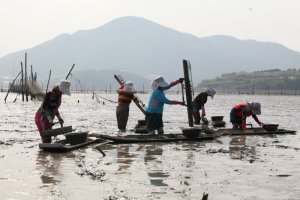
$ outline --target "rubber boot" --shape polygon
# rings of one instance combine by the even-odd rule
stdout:
[[[150,131],[146,134],[149,135],[155,135],[155,130],[151,130],[153,131]]]
[[[163,135],[164,133],[163,127],[161,127],[157,130],[158,134],[159,135]]]
[[[200,122],[201,118],[194,118],[194,124],[196,125],[200,125]]]
[[[194,124],[196,125],[200,125],[200,121],[201,119],[200,114],[198,112],[194,112],[193,114],[194,120]]]

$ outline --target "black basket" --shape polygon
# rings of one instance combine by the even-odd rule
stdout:
[[[215,122],[218,121],[223,121],[224,116],[213,116],[212,115],[211,120]]]
[[[278,129],[279,124],[262,124],[263,129],[269,132],[275,131],[279,130]]]
[[[189,128],[187,129],[182,129],[182,130],[184,137],[189,138],[198,138],[200,134],[201,130],[197,128]]]
[[[76,133],[71,133],[65,134],[65,136],[68,144],[69,142],[72,145],[80,144],[86,142],[87,138],[88,132],[74,132]]]

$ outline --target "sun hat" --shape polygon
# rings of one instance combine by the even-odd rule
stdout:
[[[164,87],[169,86],[169,83],[166,81],[165,80],[162,76],[159,76],[153,80],[151,84],[151,88],[154,89],[158,89],[158,87]]]
[[[260,115],[261,113],[261,104],[258,102],[248,102],[247,105],[247,110],[252,112],[252,113],[256,115]]]
[[[124,89],[127,91],[136,92],[136,90],[133,84],[133,82],[129,81],[128,80],[125,84]]]
[[[63,94],[70,95],[70,90],[71,82],[70,82],[67,80],[62,80],[57,84],[59,89]]]
[[[216,91],[214,89],[210,88],[206,88],[206,91],[209,97],[210,96],[213,100],[213,98],[216,93]]]

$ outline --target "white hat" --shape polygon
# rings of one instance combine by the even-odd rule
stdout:
[[[207,95],[211,97],[213,100],[213,98],[216,93],[216,91],[214,89],[210,88],[206,88]]]
[[[260,115],[261,113],[261,104],[257,102],[247,102],[246,109],[247,107],[247,111],[251,111],[252,113],[256,115]]]
[[[133,84],[133,82],[129,81],[128,80],[125,84],[124,88],[126,91],[130,91],[134,93],[136,92],[136,90]]]
[[[63,94],[70,95],[70,87],[71,83],[69,81],[65,80],[61,80],[60,83],[57,84],[59,88],[59,89]]]
[[[156,78],[152,81],[151,86],[151,87],[153,90],[158,88],[159,87],[164,87],[169,86],[169,83],[165,81],[165,79],[161,76],[160,76]]]

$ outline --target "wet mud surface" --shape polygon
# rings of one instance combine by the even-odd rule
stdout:
[[[300,107],[300,98],[291,96],[236,96],[216,95],[213,100],[209,99],[206,108],[208,116],[224,115],[224,120],[229,128],[229,113],[232,106],[236,101],[251,100],[261,101],[262,107],[262,114],[259,119],[266,123],[279,123],[281,128],[297,130],[297,135],[243,136],[226,136],[220,137],[213,141],[197,142],[122,144],[103,144],[98,147],[104,152],[105,156],[96,148],[97,144],[65,153],[50,153],[40,150],[38,146],[40,139],[34,121],[34,115],[41,102],[30,102],[26,103],[9,101],[5,104],[1,102],[0,133],[0,186],[1,199],[105,199],[109,200],[134,199],[201,199],[204,192],[208,194],[208,200],[226,199],[273,200],[300,200],[300,134]],[[92,98],[92,94],[75,94],[70,97],[63,97],[63,102],[60,110],[66,126],[71,125],[78,131],[87,131],[91,133],[112,134],[132,134],[132,130],[138,120],[143,119],[142,113],[132,104],[130,110],[130,115],[126,133],[118,133],[115,117],[115,104],[107,102],[98,102]],[[164,119],[166,133],[179,133],[181,127],[188,127],[186,108],[178,106],[165,106]],[[100,94],[106,98],[113,100],[117,98],[115,94]],[[181,95],[166,95],[171,99],[180,100]],[[149,95],[140,95],[141,99],[146,102]],[[249,119],[250,123],[257,127],[254,121]],[[0,98],[5,97],[5,93],[0,93]]]

